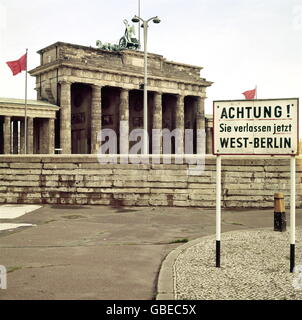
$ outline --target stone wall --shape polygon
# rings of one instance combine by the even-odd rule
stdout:
[[[187,175],[187,165],[142,164],[138,165],[120,164],[99,164],[95,155],[53,155],[37,155],[35,156],[0,156],[0,203],[31,203],[54,204],[97,204],[117,206],[123,205],[154,206],[174,206],[215,207],[215,156],[206,156],[206,167],[204,172],[197,176]],[[289,204],[289,177],[290,171],[288,158],[248,158],[239,157],[235,158],[225,157],[222,161],[222,204],[224,208],[273,207],[273,196],[275,192],[284,192],[286,197],[286,204]],[[302,157],[298,157],[297,162],[297,177],[296,181],[297,195],[297,207],[302,207]]]

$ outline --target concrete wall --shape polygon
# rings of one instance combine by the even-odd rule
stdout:
[[[215,207],[215,156],[206,156],[206,169],[200,176],[187,176],[187,165],[162,165],[143,164],[138,165],[116,164],[99,164],[95,156],[91,155],[74,155],[70,156],[58,155],[37,155],[35,156],[0,156],[0,203],[37,203],[60,204],[86,204],[156,206],[182,206]],[[223,207],[231,208],[260,207],[273,207],[273,192],[284,192],[286,196],[286,204],[289,204],[289,159],[283,158],[240,158],[223,158],[222,184],[223,190],[222,203]],[[297,206],[302,208],[302,157],[298,157],[297,162],[297,177],[296,181],[297,193]]]

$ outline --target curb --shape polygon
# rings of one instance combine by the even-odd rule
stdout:
[[[180,254],[188,248],[197,244],[206,237],[204,236],[199,238],[192,240],[178,247],[169,253],[166,257],[162,263],[159,274],[157,288],[156,300],[175,300],[175,294],[174,271],[174,265],[176,260]]]

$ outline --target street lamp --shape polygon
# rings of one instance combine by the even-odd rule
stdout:
[[[144,20],[140,17],[136,15],[132,18],[132,22],[136,23],[143,22],[142,26],[144,29],[144,140],[143,151],[144,155],[149,153],[148,147],[149,143],[148,138],[148,115],[147,96],[147,91],[148,93],[147,86],[147,36],[148,24],[151,20],[152,22],[157,24],[161,22],[161,21],[157,16],[151,18],[147,20]]]

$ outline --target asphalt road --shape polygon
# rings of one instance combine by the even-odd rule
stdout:
[[[127,300],[154,299],[156,295],[156,287],[158,274],[162,261],[169,252],[186,241],[215,233],[215,210],[192,208],[134,208],[95,206],[46,206],[12,220],[1,219],[2,223],[10,222],[36,225],[10,230],[0,231],[0,265],[4,265],[8,271],[7,290],[0,290],[0,300],[10,299],[92,299]],[[222,232],[273,226],[273,210],[222,210]],[[302,225],[302,210],[297,210],[297,225]]]

